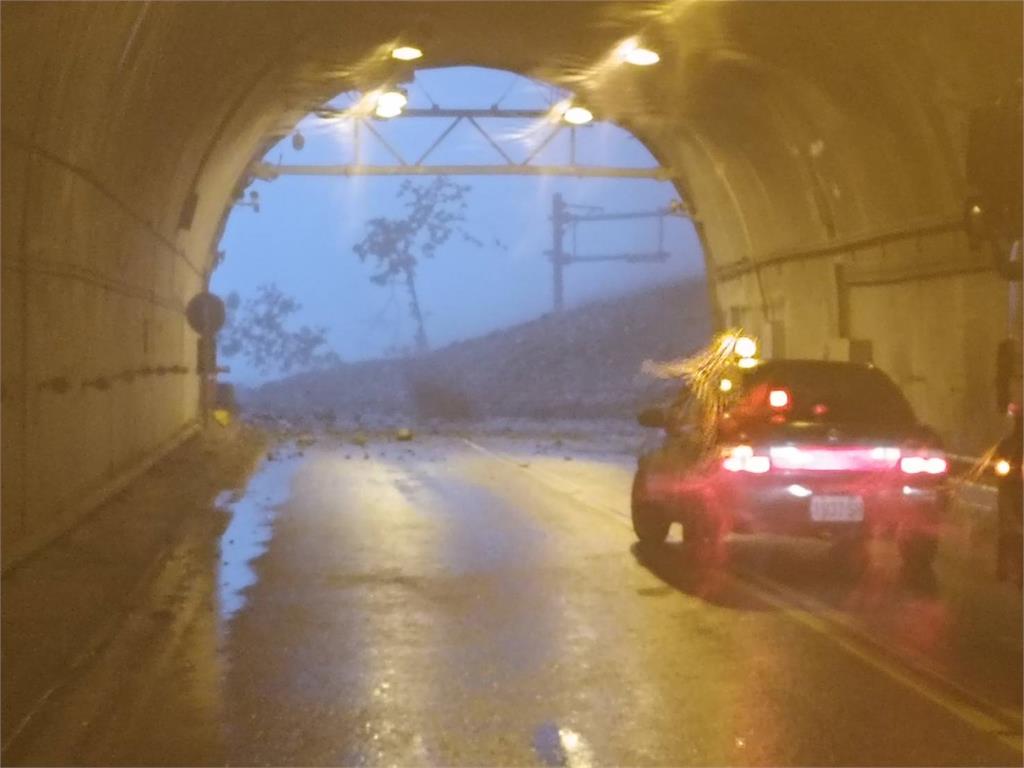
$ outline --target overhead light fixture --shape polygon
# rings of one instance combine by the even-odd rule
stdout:
[[[406,105],[408,101],[406,94],[400,90],[393,89],[381,92],[376,98],[375,113],[377,117],[386,119],[398,116]]]
[[[400,46],[393,49],[391,53],[392,58],[403,61],[410,61],[418,59],[423,56],[422,50],[413,46]]]
[[[574,125],[583,125],[593,121],[593,115],[591,111],[581,106],[571,106],[563,112],[562,117],[565,122]]]
[[[649,66],[660,62],[660,55],[651,49],[640,46],[636,37],[627,40],[620,44],[616,50],[617,57],[622,61],[635,66]]]

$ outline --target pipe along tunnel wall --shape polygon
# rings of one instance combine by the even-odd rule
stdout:
[[[903,385],[920,413],[958,450],[975,451],[993,441],[1001,426],[993,391],[995,346],[1017,319],[1008,316],[1008,284],[992,269],[990,255],[970,250],[958,222],[964,196],[965,126],[970,109],[1006,94],[1021,70],[1020,3],[700,3],[338,4],[52,3],[4,2],[2,13],[2,444],[3,560],[7,568],[73,524],[103,496],[189,430],[198,416],[195,339],[184,318],[184,305],[206,284],[227,211],[247,181],[247,166],[312,107],[344,89],[375,87],[390,74],[386,46],[404,35],[425,47],[424,67],[469,63],[532,74],[576,91],[601,116],[633,130],[669,168],[699,224],[719,322],[738,323],[761,335],[776,355],[819,357],[869,355]],[[608,66],[608,51],[634,33],[661,51],[662,62],[647,69]]]

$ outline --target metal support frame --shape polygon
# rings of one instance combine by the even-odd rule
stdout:
[[[671,256],[664,248],[664,219],[668,216],[685,216],[683,206],[674,204],[664,208],[646,211],[607,213],[596,207],[567,204],[559,193],[553,196],[551,217],[553,234],[552,250],[548,253],[553,269],[553,309],[558,314],[564,309],[564,268],[574,263],[602,263],[613,262],[642,263],[663,262]],[[576,226],[580,223],[649,219],[658,221],[658,248],[651,252],[641,252],[612,254],[578,255],[576,245]],[[573,245],[571,254],[565,254],[564,235],[569,226],[572,230]],[[572,213],[573,208],[591,211],[587,213]]]
[[[669,180],[674,176],[670,170],[660,167],[599,166],[579,165],[576,161],[577,127],[568,125],[559,120],[551,124],[550,129],[522,161],[515,161],[480,121],[484,119],[512,119],[551,120],[551,110],[535,109],[503,109],[495,106],[487,109],[453,109],[437,107],[428,109],[407,109],[391,120],[431,118],[449,120],[448,124],[420,156],[411,161],[373,125],[377,120],[364,113],[325,107],[314,111],[317,116],[326,120],[350,122],[353,138],[353,162],[344,164],[291,165],[256,162],[250,169],[254,177],[269,181],[283,175],[306,176],[420,176],[431,175],[560,176],[584,178],[624,178]],[[459,165],[455,164],[429,164],[429,158],[463,121],[471,126],[496,153],[496,162],[488,164]],[[569,134],[568,158],[564,164],[535,164],[536,157],[558,136],[566,130]],[[395,164],[368,165],[363,162],[364,134],[368,134],[395,160]]]

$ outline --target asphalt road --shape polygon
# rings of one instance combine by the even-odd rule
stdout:
[[[1021,604],[1017,590],[995,582],[950,536],[933,578],[907,580],[889,543],[877,544],[873,568],[856,580],[840,576],[820,544],[735,538],[728,543],[726,562],[715,567],[688,566],[675,543],[646,552],[635,545],[627,505],[631,467],[626,457],[535,440],[432,438],[362,447],[323,440],[301,452],[288,445],[262,464],[243,495],[220,500],[232,517],[223,533],[192,523],[111,643],[41,704],[6,756],[7,764],[692,765],[1021,765]]]

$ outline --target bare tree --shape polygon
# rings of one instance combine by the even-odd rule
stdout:
[[[241,356],[262,373],[287,373],[324,367],[341,361],[338,355],[327,346],[325,327],[314,328],[304,325],[294,329],[288,328],[290,318],[301,309],[301,304],[283,292],[274,284],[265,284],[258,287],[255,297],[243,300],[235,291],[226,298],[227,320],[219,335],[220,353],[227,358]]]
[[[430,259],[457,232],[465,240],[476,245],[482,244],[461,228],[467,203],[464,198],[471,188],[441,176],[426,184],[417,184],[408,180],[403,182],[398,193],[398,199],[404,202],[405,215],[397,218],[377,217],[369,221],[366,236],[352,248],[361,261],[374,260],[377,272],[370,277],[371,281],[379,285],[403,283],[409,296],[409,311],[416,324],[415,346],[419,353],[429,349],[423,313],[417,289],[417,268],[421,257]]]

